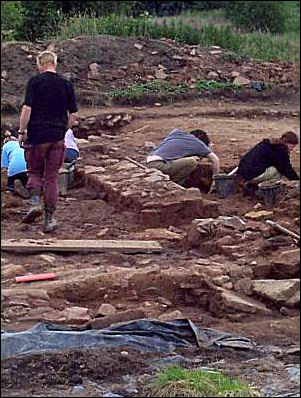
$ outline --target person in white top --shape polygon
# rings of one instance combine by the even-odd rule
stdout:
[[[65,136],[65,148],[66,146],[65,153],[65,157],[64,162],[66,163],[70,163],[75,160],[79,157],[79,151],[73,132],[71,128],[69,128],[66,133]]]

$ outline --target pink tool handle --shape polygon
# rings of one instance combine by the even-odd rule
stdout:
[[[15,277],[15,281],[18,282],[28,282],[42,280],[52,279],[56,278],[56,275],[53,273],[48,273],[44,274],[40,274],[23,276]]]

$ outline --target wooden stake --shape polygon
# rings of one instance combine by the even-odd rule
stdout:
[[[278,224],[270,220],[266,220],[266,223],[270,225],[284,233],[300,241],[300,236],[293,232]]]
[[[132,163],[141,168],[145,170],[150,170],[150,169],[138,162],[128,157],[125,157],[124,159]]]
[[[134,131],[127,133],[129,134],[133,134],[141,131],[151,126],[149,125],[147,125]]]

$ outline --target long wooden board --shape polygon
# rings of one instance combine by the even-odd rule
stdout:
[[[137,253],[142,253],[162,252],[163,250],[162,246],[156,241],[117,240],[62,240],[42,239],[38,240],[30,239],[5,239],[1,241],[1,250],[6,251],[33,252],[38,252],[43,251],[52,252],[110,252]]]

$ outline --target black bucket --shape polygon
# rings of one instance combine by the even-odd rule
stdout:
[[[235,181],[236,177],[235,174],[231,175],[223,174],[219,174],[212,177],[215,182],[216,192],[219,197],[221,198],[225,198],[234,193],[235,191]]]
[[[265,183],[259,184],[258,195],[264,202],[267,207],[273,207],[277,202],[279,198],[280,193],[282,192],[282,187],[279,181],[275,183],[270,183],[272,184]]]

